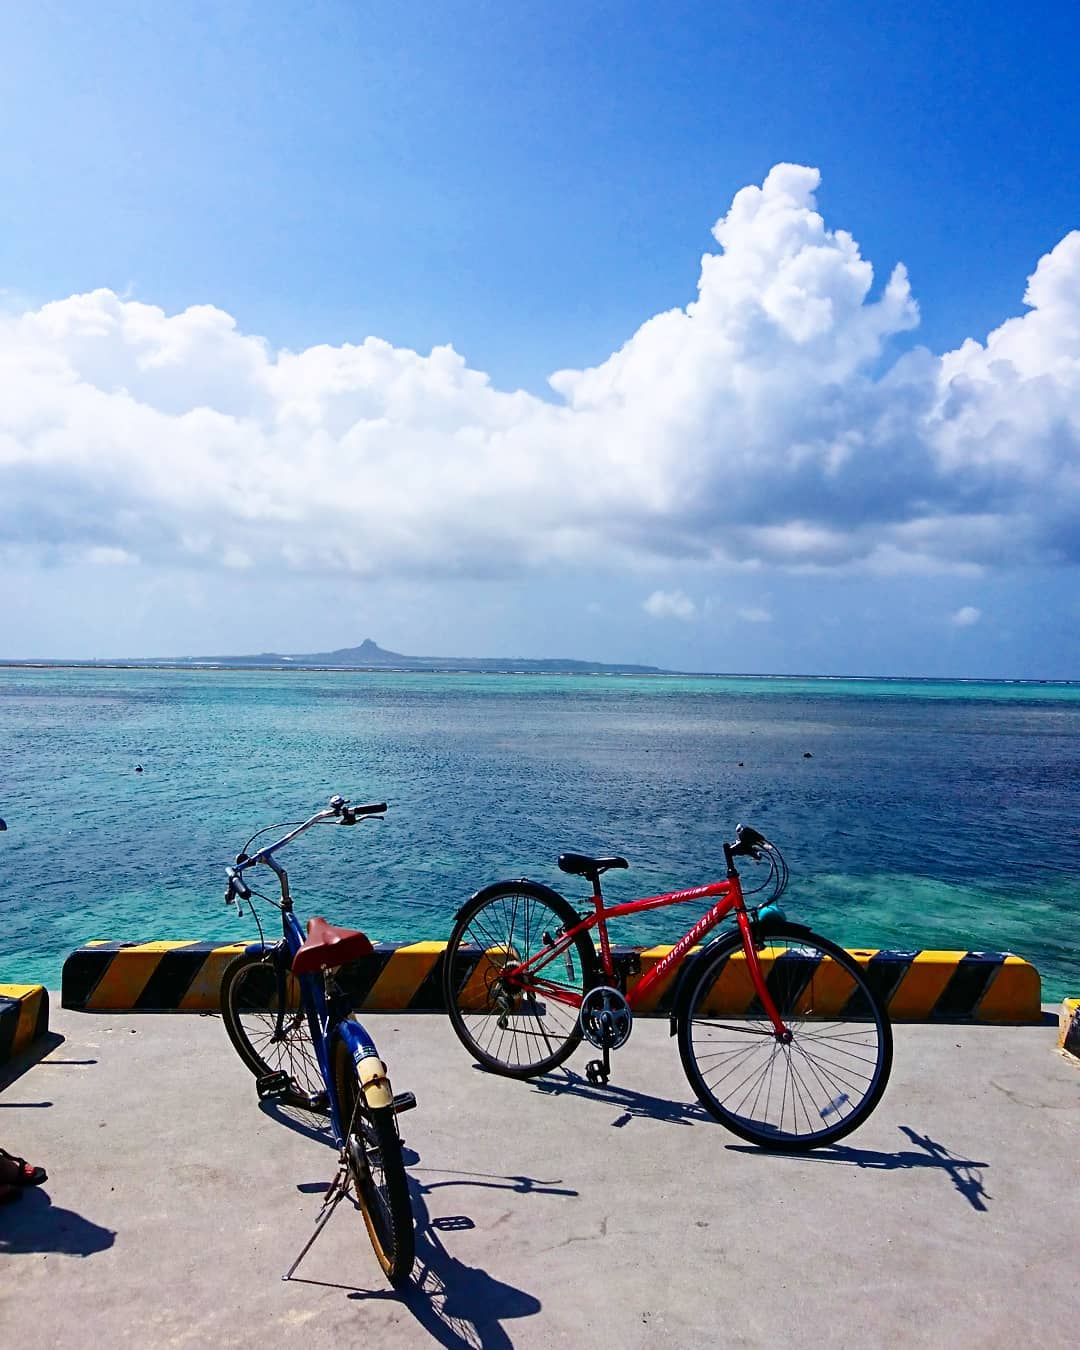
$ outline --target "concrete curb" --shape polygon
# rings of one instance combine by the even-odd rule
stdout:
[[[998,1023],[1037,1023],[1042,1020],[1040,976],[1033,966],[1013,954],[953,951],[905,951],[856,949],[852,952],[895,1021],[959,1020]],[[62,1007],[85,1011],[216,1011],[219,989],[223,969],[247,944],[161,941],[144,943],[95,942],[72,953],[63,964]],[[442,990],[443,941],[424,941],[404,944],[376,944],[373,954],[343,969],[338,976],[358,1010],[445,1012]],[[641,972],[626,976],[629,989],[671,951],[670,946],[614,949],[617,968],[628,969],[636,956]],[[732,959],[729,1012],[747,1007],[753,996],[748,981],[737,978],[743,958],[738,954]],[[641,1016],[667,1016],[675,982],[673,974],[637,1010]]]
[[[1068,998],[1063,1001],[1059,1013],[1059,1027],[1058,1048],[1080,1059],[1080,998]]]
[[[47,1034],[49,1023],[49,1001],[47,991],[41,985],[24,985],[0,984],[0,1066],[26,1050],[37,1039]]]

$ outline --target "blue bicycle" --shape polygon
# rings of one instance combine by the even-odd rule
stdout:
[[[339,795],[308,820],[266,827],[252,836],[227,872],[226,904],[235,904],[240,914],[246,901],[261,937],[227,967],[221,983],[221,1011],[232,1045],[255,1076],[259,1099],[278,1101],[328,1115],[340,1153],[338,1173],[328,1192],[323,1212],[326,1219],[352,1183],[378,1261],[392,1283],[405,1282],[414,1264],[414,1223],[396,1115],[416,1105],[412,1093],[393,1094],[386,1068],[367,1030],[352,1016],[350,996],[339,986],[335,971],[372,953],[372,944],[362,932],[336,928],[320,916],[308,920],[305,935],[294,912],[287,874],[274,855],[308,828],[321,823],[352,825],[384,814],[386,803],[353,806]],[[254,901],[255,896],[280,910],[283,936],[275,945],[266,943]],[[243,874],[260,865],[266,865],[279,879],[280,900],[251,889]],[[250,851],[258,836],[281,828],[289,831],[274,843]]]

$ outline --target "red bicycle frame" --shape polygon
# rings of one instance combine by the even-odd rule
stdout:
[[[717,902],[636,985],[625,997],[632,1010],[666,974],[680,963],[693,946],[734,910],[754,990],[778,1037],[786,1036],[787,1029],[768,990],[755,945],[751,922],[746,910],[738,874],[733,870],[727,878],[701,886],[658,895],[611,906],[605,906],[598,874],[594,881],[593,901],[595,912],[561,934],[553,944],[517,967],[503,972],[506,979],[543,993],[553,1001],[580,1008],[582,996],[538,977],[536,973],[571,947],[577,936],[595,927],[599,929],[601,963],[606,980],[611,984],[616,978],[607,929],[607,920],[645,911],[717,896]],[[521,978],[530,971],[527,981]]]

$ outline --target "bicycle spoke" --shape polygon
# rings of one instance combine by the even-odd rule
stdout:
[[[703,1103],[722,1120],[748,1138],[786,1148],[813,1146],[816,1142],[841,1136],[871,1109],[883,1085],[891,1055],[891,1040],[858,967],[845,953],[805,936],[789,940],[774,932],[763,964],[767,989],[791,1039],[777,1038],[756,997],[743,1013],[711,1011],[720,1004],[719,983],[728,958],[719,958],[702,972],[680,1029],[680,1045],[687,1070]],[[860,1016],[849,1021],[835,1011],[837,966],[859,994]],[[818,1000],[834,1002],[826,1017],[813,1014]],[[827,969],[831,973],[820,987],[816,972]],[[708,1015],[696,1016],[697,1008],[710,1008]]]
[[[536,1067],[561,1060],[579,1037],[578,1016],[587,965],[580,938],[559,946],[563,939],[557,938],[572,917],[524,884],[510,884],[475,906],[462,920],[451,939],[445,960],[444,984],[453,1022],[459,1035],[487,1065],[527,1077]]]

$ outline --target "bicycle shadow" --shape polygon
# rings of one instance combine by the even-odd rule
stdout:
[[[613,1128],[623,1128],[635,1117],[689,1126],[711,1122],[711,1117],[696,1103],[679,1102],[636,1091],[610,1082],[604,1085],[594,1084],[570,1070],[563,1069],[530,1082],[532,1090],[548,1096],[572,1095],[603,1104],[621,1108],[621,1114],[611,1122]]]
[[[427,1201],[432,1192],[447,1186],[470,1185],[509,1190],[517,1194],[538,1193],[574,1196],[578,1193],[522,1177],[451,1178],[442,1182],[424,1182],[410,1171],[410,1190],[416,1226],[416,1264],[413,1283],[398,1292],[399,1299],[433,1340],[449,1350],[510,1350],[514,1343],[502,1323],[535,1315],[543,1308],[540,1300],[534,1295],[452,1254],[438,1235],[443,1232],[467,1232],[477,1227],[467,1215],[431,1217]]]
[[[513,1176],[419,1168],[420,1154],[403,1143],[415,1228],[416,1260],[412,1280],[400,1289],[364,1289],[291,1274],[290,1282],[343,1289],[351,1300],[395,1300],[409,1311],[433,1340],[449,1350],[508,1350],[514,1343],[501,1324],[506,1321],[535,1315],[542,1307],[537,1297],[452,1254],[438,1235],[443,1232],[468,1232],[477,1226],[467,1214],[431,1217],[428,1200],[433,1193],[455,1185],[506,1191],[519,1195],[538,1194],[574,1198],[580,1193],[562,1186],[558,1180],[544,1181],[525,1175]],[[301,1109],[264,1100],[259,1107],[270,1119],[314,1141],[335,1149],[329,1120]],[[330,1182],[298,1183],[297,1190],[306,1195],[328,1191]],[[423,1180],[428,1175],[445,1177],[445,1180]]]
[[[434,1341],[450,1350],[508,1350],[514,1343],[502,1325],[506,1321],[536,1315],[543,1305],[536,1296],[471,1265],[449,1251],[438,1233],[474,1231],[476,1223],[466,1214],[431,1217],[427,1199],[434,1192],[453,1185],[512,1191],[516,1194],[543,1194],[575,1198],[579,1192],[561,1187],[557,1181],[545,1182],[530,1177],[472,1173],[452,1173],[414,1167],[420,1156],[408,1147],[404,1148],[415,1227],[415,1267],[410,1283],[400,1288],[367,1290],[291,1274],[290,1281],[343,1289],[350,1300],[395,1300],[408,1310]],[[435,1172],[448,1178],[444,1181],[423,1181],[417,1173]],[[299,1185],[304,1193],[327,1189],[327,1183]]]
[[[926,1136],[920,1136],[909,1126],[901,1125],[897,1127],[923,1152],[901,1151],[889,1153],[843,1145],[835,1145],[799,1154],[785,1153],[751,1145],[727,1145],[729,1151],[767,1156],[771,1161],[779,1157],[809,1162],[839,1164],[887,1171],[926,1168],[940,1170],[948,1175],[959,1194],[978,1212],[987,1212],[986,1202],[994,1198],[985,1190],[982,1171],[991,1165],[987,1162],[961,1158],[954,1155],[943,1145]]]
[[[334,1148],[334,1140],[329,1117],[300,1107],[295,1107],[270,1100],[263,1100],[258,1103],[260,1111],[276,1123],[281,1125],[306,1138]]]

